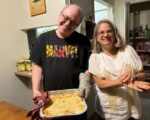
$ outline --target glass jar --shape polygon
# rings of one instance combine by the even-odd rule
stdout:
[[[26,67],[26,71],[32,71],[32,64],[30,60],[25,60]]]
[[[21,72],[21,62],[22,61],[18,60],[16,65],[18,73],[19,72]]]
[[[26,69],[25,65],[25,61],[23,60],[19,60],[18,59],[17,64],[16,66],[18,71],[21,72],[25,71]]]

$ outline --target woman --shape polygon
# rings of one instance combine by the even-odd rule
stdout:
[[[98,98],[97,101],[97,110],[101,117],[108,120],[110,119],[113,120],[127,120],[132,118],[137,119],[139,119],[141,115],[141,111],[139,97],[137,91],[149,90],[150,88],[150,83],[144,82],[145,79],[146,81],[146,76],[143,70],[142,62],[141,61],[139,57],[135,51],[130,45],[126,45],[125,43],[120,36],[115,27],[110,21],[106,20],[101,20],[103,21],[98,22],[95,28],[94,35],[94,41],[93,46],[92,53],[89,60],[89,71],[92,75],[94,79],[96,84],[95,85],[97,93]]]

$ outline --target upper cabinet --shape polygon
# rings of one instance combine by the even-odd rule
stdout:
[[[126,34],[129,44],[131,44],[133,46],[140,57],[143,63],[144,68],[148,77],[148,80],[150,80],[150,1],[144,1],[146,2],[142,2],[131,4],[127,3],[126,6],[127,17],[128,19],[127,18]]]

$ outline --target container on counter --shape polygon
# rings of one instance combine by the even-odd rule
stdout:
[[[18,59],[17,64],[16,66],[18,71],[21,72],[26,71],[25,60],[19,60]]]
[[[32,71],[32,62],[29,60],[25,60],[26,70],[27,71]]]

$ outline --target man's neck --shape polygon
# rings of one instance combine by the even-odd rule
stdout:
[[[56,33],[58,37],[63,39],[69,37],[69,35],[66,35],[62,34],[57,30],[56,29]]]

